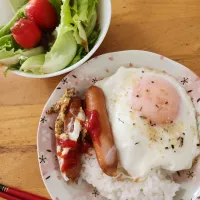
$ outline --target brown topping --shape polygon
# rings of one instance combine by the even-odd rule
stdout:
[[[60,111],[62,103],[63,104],[69,104],[70,98],[74,96],[75,94],[75,89],[73,88],[69,88],[71,89],[67,89],[63,96],[60,98],[58,102],[55,102],[57,103],[53,105],[46,113],[47,114],[58,113]]]
[[[58,116],[55,123],[55,136],[58,137],[62,132],[63,134],[64,124],[65,112],[68,106],[71,99],[75,94],[75,89],[73,88],[69,89],[67,89],[63,96],[59,99],[59,101],[50,108],[46,113],[48,114],[57,113],[59,112]]]

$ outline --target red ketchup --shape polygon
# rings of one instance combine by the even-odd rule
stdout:
[[[57,140],[58,145],[62,147],[63,148],[71,148],[67,154],[63,155],[62,154],[61,152],[57,152],[57,154],[59,157],[64,159],[63,165],[61,167],[61,172],[65,172],[67,169],[71,169],[72,168],[77,164],[77,159],[79,158],[77,158],[80,153],[79,148],[75,148],[78,146],[78,143],[75,141],[67,139],[68,140],[58,139]]]
[[[93,145],[89,142],[83,142],[81,145],[81,153],[84,154],[88,154],[89,147],[90,149]]]
[[[65,155],[64,156],[64,162],[62,166],[61,167],[61,171],[64,172],[68,169],[71,169],[72,168],[77,164],[79,153],[76,149],[74,150],[75,149],[70,149],[68,153]]]
[[[100,139],[99,139],[101,131],[100,123],[99,118],[99,114],[97,110],[94,110],[90,111],[86,111],[86,112],[88,119],[87,129],[91,136],[93,141],[96,141],[99,146],[101,145],[100,143]]]
[[[77,146],[77,142],[69,139],[64,140],[62,139],[57,139],[57,141],[58,145],[59,145],[63,148],[75,148]]]

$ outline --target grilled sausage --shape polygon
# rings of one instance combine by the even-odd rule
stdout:
[[[77,134],[77,138],[73,139],[73,140],[69,138],[67,139],[68,143],[66,146],[69,146],[69,151],[63,156],[61,157],[64,159],[61,167],[61,172],[65,173],[66,177],[70,179],[70,180],[74,180],[79,177],[81,168],[81,151],[79,141],[78,142],[81,129]],[[77,97],[73,97],[70,101],[69,107],[66,111],[64,121],[64,132],[65,132],[67,136],[74,131],[74,125],[76,118],[77,118],[81,108],[81,99]],[[75,134],[76,134],[76,133],[72,133]]]
[[[65,115],[64,124],[64,132],[67,132],[68,133],[73,131],[74,127],[74,123],[75,119],[78,115],[80,111],[81,105],[81,99],[78,97],[72,97],[70,103],[69,108],[66,113]]]
[[[117,167],[118,161],[116,147],[114,143],[111,126],[109,122],[108,114],[107,113],[105,99],[103,91],[99,88],[95,86],[91,86],[87,91],[85,95],[86,109],[87,114],[88,118],[89,128],[88,128],[91,136],[99,164],[104,173],[105,173],[110,176],[115,176],[116,174]]]

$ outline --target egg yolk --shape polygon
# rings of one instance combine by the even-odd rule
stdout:
[[[153,76],[150,76],[146,77],[141,77],[136,84],[133,89],[132,95],[132,108],[140,112],[140,116],[143,118],[147,119],[150,123],[155,124],[160,124],[173,123],[173,121],[177,118],[179,111],[180,97],[175,87],[168,81],[159,77]]]

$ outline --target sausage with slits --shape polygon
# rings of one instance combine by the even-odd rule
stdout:
[[[78,115],[80,111],[82,101],[81,100],[79,97],[72,97],[70,103],[69,108],[66,113],[65,115],[64,124],[64,132],[72,132],[74,128],[74,123],[75,119]]]
[[[77,143],[76,147],[74,147],[70,148],[70,149],[66,156],[65,155],[63,166],[61,166],[61,171],[63,168],[63,170],[66,175],[70,180],[74,180],[79,177],[81,168],[81,151],[79,141],[75,141]],[[64,123],[64,131],[66,134],[74,131],[74,123],[80,111],[81,107],[81,99],[77,97],[73,97],[70,101],[69,107],[66,112],[65,114]],[[73,142],[73,141],[71,142],[72,144]]]
[[[91,113],[95,115],[96,115],[96,122],[92,122],[92,129],[97,132],[95,133],[91,133],[91,130],[89,130],[97,157],[100,166],[104,173],[105,173],[110,176],[114,176],[116,175],[118,160],[117,156],[117,152],[112,133],[111,125],[110,124],[108,114],[107,114],[105,98],[103,91],[99,88],[95,86],[91,86],[87,91],[85,95],[86,109],[87,115],[89,118],[91,117]],[[90,122],[90,118],[89,120],[89,127],[91,122]],[[99,130],[99,136],[97,133]],[[97,127],[94,126],[96,125]]]

